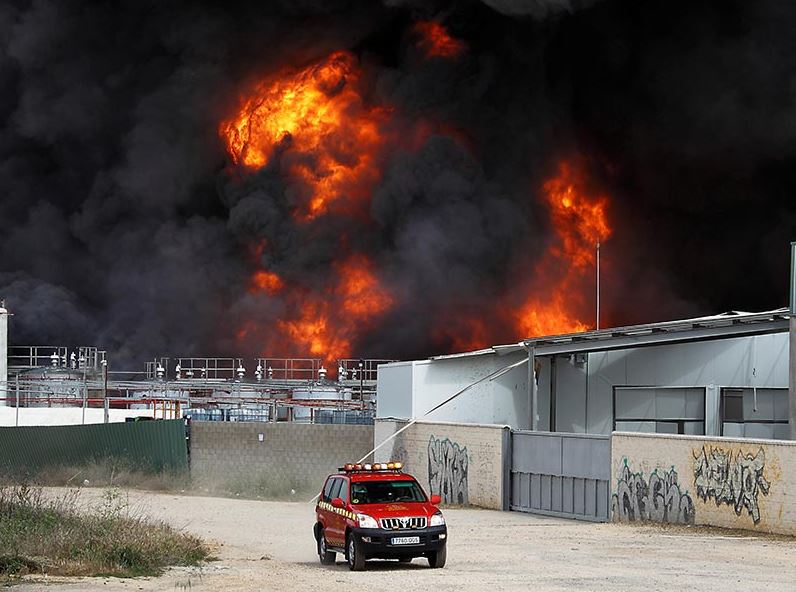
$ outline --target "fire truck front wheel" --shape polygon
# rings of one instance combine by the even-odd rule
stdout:
[[[444,546],[436,552],[431,552],[428,556],[428,560],[430,568],[441,568],[445,566],[446,560],[446,546]]]
[[[353,534],[349,534],[347,545],[347,559],[349,567],[351,571],[362,571],[365,567],[365,556],[362,549],[362,545]]]

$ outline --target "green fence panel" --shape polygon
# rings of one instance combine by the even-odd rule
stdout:
[[[186,471],[188,467],[185,425],[183,420],[164,420],[66,426],[0,427],[0,471],[15,474],[23,473],[32,474],[50,466],[81,466],[91,462],[112,459],[129,467],[147,471],[162,471],[179,472]]]

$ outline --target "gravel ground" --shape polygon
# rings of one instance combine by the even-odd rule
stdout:
[[[796,585],[796,539],[693,528],[667,528],[585,523],[523,514],[473,509],[446,509],[449,530],[448,559],[445,569],[431,570],[424,559],[415,559],[410,565],[384,561],[369,561],[367,572],[350,572],[339,555],[337,566],[320,566],[311,532],[314,516],[313,506],[307,503],[270,502],[129,491],[129,504],[134,510],[166,521],[213,541],[218,559],[201,569],[173,569],[160,578],[115,579],[97,578],[29,578],[15,589],[75,592],[94,590],[173,590],[222,591],[277,590],[284,592],[322,589],[331,585],[334,589],[360,592],[392,590],[409,591],[525,590],[544,591],[666,591],[764,590],[768,592],[793,592]],[[101,491],[88,489],[82,494],[88,499],[99,496]]]

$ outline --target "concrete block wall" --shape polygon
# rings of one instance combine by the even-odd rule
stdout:
[[[374,428],[368,425],[353,425],[235,422],[191,422],[190,461],[192,477],[196,484],[229,489],[260,487],[264,493],[280,494],[294,490],[303,494],[319,491],[326,476],[346,462],[358,461],[372,449]]]
[[[786,441],[684,436],[616,432],[612,436],[612,514],[615,521],[650,521],[706,525],[796,535],[796,442]]]
[[[470,505],[494,509],[504,509],[507,503],[505,499],[508,455],[506,451],[509,435],[509,428],[505,426],[435,422],[417,422],[375,452],[375,462],[399,460],[405,463],[405,470],[413,475],[428,493],[441,495],[445,504]],[[374,439],[375,447],[407,424],[405,420],[377,419],[375,423]]]

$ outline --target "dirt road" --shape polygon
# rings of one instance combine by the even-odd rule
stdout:
[[[328,589],[351,591],[474,591],[479,590],[590,591],[640,591],[669,590],[714,592],[717,588],[763,590],[767,592],[793,592],[796,579],[796,541],[684,528],[633,527],[624,525],[583,523],[521,514],[472,509],[448,509],[446,513],[450,535],[447,566],[440,570],[429,569],[425,560],[418,559],[409,565],[380,561],[369,562],[367,572],[350,572],[340,556],[334,568],[319,565],[311,532],[314,516],[311,504],[252,501],[130,491],[130,506],[218,543],[218,560],[201,569],[173,569],[161,578],[133,579],[30,579],[17,589],[74,592],[100,590],[109,591],[162,590],[221,591],[278,590],[282,592]],[[99,491],[85,490],[84,497],[98,496]]]

